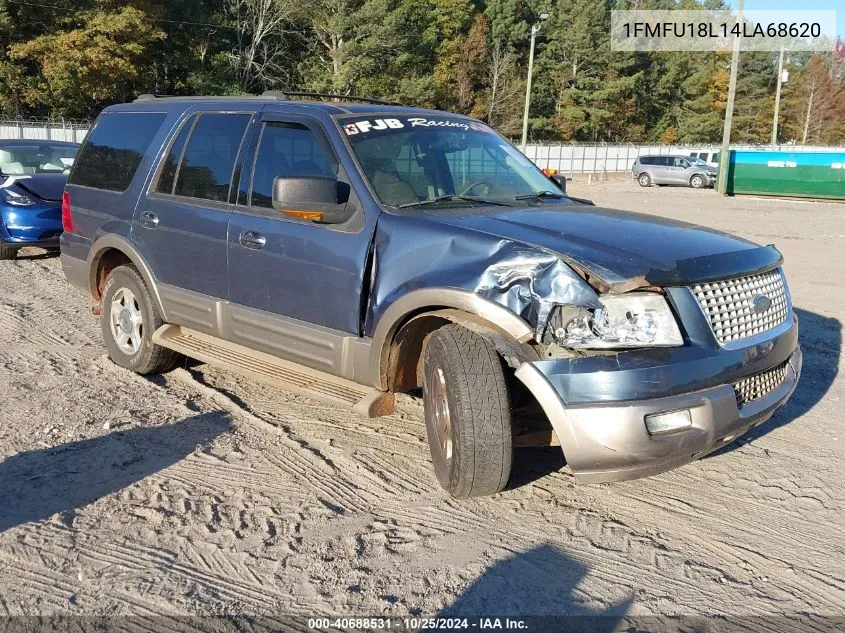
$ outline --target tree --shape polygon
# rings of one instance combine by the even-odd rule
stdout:
[[[837,144],[845,141],[845,79],[842,74],[845,63],[838,62],[832,54],[817,53],[812,55],[803,67],[791,73],[790,88],[784,99],[785,122],[784,126],[787,137],[801,144]]]
[[[486,113],[485,118],[490,125],[495,127],[505,134],[515,134],[519,128],[518,110],[521,105],[521,99],[525,84],[517,74],[517,57],[513,51],[505,46],[501,40],[494,40],[488,56],[486,79],[487,83],[486,106]]]
[[[231,62],[241,89],[246,92],[263,89],[275,85],[289,83],[290,76],[286,62],[288,47],[287,35],[295,13],[295,0],[225,0],[226,13],[234,22],[237,35],[237,47],[231,54]]]
[[[38,36],[26,42],[11,45],[10,59],[23,67],[25,75],[21,75],[21,100],[30,107],[47,109],[53,116],[88,117],[95,115],[104,104],[128,100],[133,95],[135,83],[143,83],[146,67],[144,63],[152,45],[166,36],[163,32],[151,24],[147,14],[133,7],[124,7],[112,12],[86,12],[79,14],[81,25],[66,31]],[[25,73],[29,64],[38,68],[38,73]]]

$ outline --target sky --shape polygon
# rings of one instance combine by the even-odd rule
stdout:
[[[845,0],[803,0],[799,3],[794,0],[745,0],[744,9],[752,10],[837,10],[837,16],[836,31],[837,35],[845,39]],[[728,4],[734,8],[737,6],[737,0],[728,0]]]

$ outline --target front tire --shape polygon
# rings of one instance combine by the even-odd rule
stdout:
[[[462,498],[495,494],[505,487],[509,479],[512,459],[510,399],[502,363],[495,349],[482,337],[460,326],[451,324],[432,332],[425,349],[423,363],[423,394],[427,432],[435,473],[441,486],[455,497]]]
[[[117,365],[140,374],[153,374],[165,372],[173,368],[178,356],[176,352],[154,344],[151,335],[164,324],[144,280],[133,266],[126,265],[115,268],[108,276],[102,292],[100,323],[109,356]]]
[[[690,186],[693,188],[702,188],[705,184],[705,180],[703,176],[696,174],[691,177],[690,182]]]
[[[652,184],[650,176],[646,173],[643,173],[638,176],[638,182],[641,187],[648,187]]]

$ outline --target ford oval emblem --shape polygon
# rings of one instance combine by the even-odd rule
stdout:
[[[754,311],[758,313],[762,313],[766,311],[770,308],[772,304],[772,300],[768,296],[764,294],[759,294],[753,298],[751,304]]]

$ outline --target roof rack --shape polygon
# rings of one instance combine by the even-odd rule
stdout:
[[[274,97],[282,99],[289,97],[307,97],[329,99],[336,99],[346,101],[352,101],[384,105],[401,106],[402,104],[395,102],[360,96],[328,93],[293,91],[287,91],[269,90],[262,93],[262,96]]]
[[[182,100],[226,100],[235,101],[267,99],[269,97],[263,96],[250,95],[236,96],[215,96],[193,95],[189,96],[171,95],[141,94],[133,101],[137,102],[154,101],[159,99]]]
[[[263,99],[289,100],[290,97],[304,97],[324,99],[334,99],[344,101],[351,101],[383,105],[402,106],[400,103],[359,96],[324,93],[312,92],[268,90],[264,92],[259,96],[254,95],[234,96],[181,96],[146,94],[139,95],[134,101],[138,102],[153,101],[161,98],[189,100],[222,99],[234,100]]]

